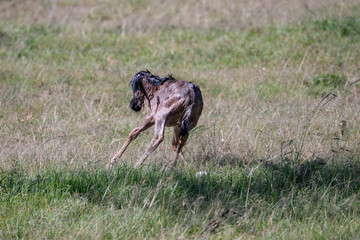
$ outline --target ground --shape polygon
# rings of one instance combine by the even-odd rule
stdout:
[[[169,239],[209,238],[214,239],[314,239],[359,238],[360,130],[359,126],[360,100],[359,80],[360,46],[360,4],[356,0],[256,1],[143,1],[10,0],[0,2],[0,231],[0,238],[37,239]],[[108,171],[105,166],[124,141],[131,130],[144,120],[147,112],[135,113],[128,106],[131,99],[130,80],[135,73],[146,69],[161,76],[172,73],[175,78],[194,82],[200,86],[204,100],[204,110],[197,127],[192,131],[184,152],[188,165],[179,164],[173,171],[166,171],[165,164],[173,156],[171,144],[172,130],[167,128],[164,142],[146,161],[142,170],[132,168],[152,138],[152,129],[140,136],[128,149],[115,169]],[[195,176],[199,171],[206,171],[207,175]],[[232,208],[232,214],[226,214]]]

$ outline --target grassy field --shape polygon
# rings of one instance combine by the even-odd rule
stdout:
[[[360,4],[355,0],[334,1],[330,0],[215,1],[211,0],[164,1],[34,0],[0,0],[0,239],[316,239],[360,239],[360,92]],[[132,168],[152,138],[153,130],[149,130],[132,143],[115,169],[106,171],[105,166],[124,141],[131,130],[143,121],[147,111],[135,113],[128,106],[132,95],[129,83],[135,73],[145,69],[161,76],[171,73],[178,79],[196,82],[202,90],[205,107],[197,127],[192,131],[184,151],[187,167],[180,162],[174,170],[167,172],[164,165],[172,156],[172,129],[167,129],[164,141],[139,170]],[[206,171],[208,175],[196,176],[199,171]]]

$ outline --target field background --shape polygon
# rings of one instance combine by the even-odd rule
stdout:
[[[360,3],[356,0],[268,0],[229,0],[225,1],[203,0],[168,1],[156,0],[107,1],[93,0],[0,0],[0,239],[234,239],[356,239],[360,237],[360,83],[356,82],[360,77]],[[132,168],[152,138],[153,130],[144,133],[129,147],[115,169],[108,171],[105,166],[133,128],[143,121],[147,111],[135,113],[128,106],[132,95],[129,83],[135,73],[145,68],[160,76],[172,73],[176,79],[196,82],[202,90],[205,107],[197,127],[192,131],[184,151],[187,167],[180,162],[175,170],[168,172],[163,167],[173,155],[171,145],[172,129],[167,129],[164,141],[148,159],[141,170]],[[207,171],[207,175],[196,177],[198,171]]]

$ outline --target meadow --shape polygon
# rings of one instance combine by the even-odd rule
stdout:
[[[360,234],[360,3],[355,0],[299,0],[241,1],[188,0],[150,1],[140,0],[122,1],[78,0],[0,0],[0,239],[359,239]],[[129,82],[135,73],[147,69],[157,75],[173,74],[175,78],[194,82],[200,86],[204,100],[204,110],[196,128],[192,130],[184,151],[186,166],[179,160],[176,169],[167,172],[166,165],[173,155],[171,144],[172,130],[167,128],[164,141],[139,170],[133,167],[153,137],[153,129],[148,130],[132,143],[114,169],[108,171],[105,166],[124,141],[132,129],[142,123],[147,110],[135,114],[129,107],[132,94]],[[199,171],[206,171],[207,175],[197,176]]]

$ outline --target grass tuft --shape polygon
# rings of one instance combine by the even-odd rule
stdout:
[[[347,81],[346,75],[328,74],[324,73],[326,74],[322,74],[315,76],[311,77],[310,81],[305,83],[307,84],[308,90],[311,95],[324,97],[327,94],[335,90],[336,92],[344,90],[344,87]]]

